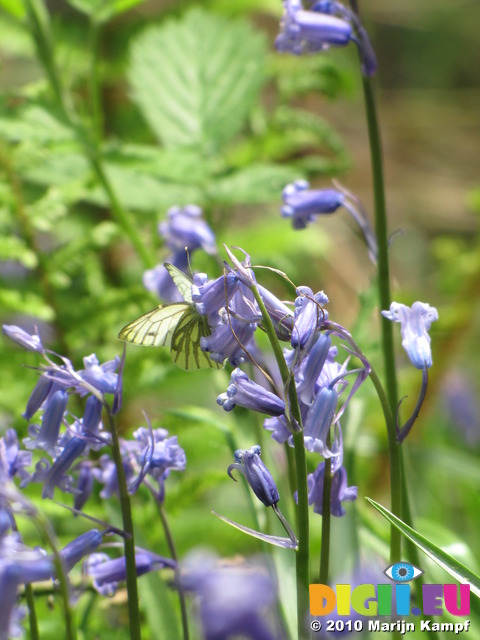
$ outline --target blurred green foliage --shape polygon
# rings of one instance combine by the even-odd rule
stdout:
[[[351,326],[357,341],[376,365],[380,362],[373,270],[352,228],[341,221],[321,221],[299,234],[277,215],[283,185],[300,176],[327,185],[330,177],[359,170],[357,158],[348,151],[354,120],[361,107],[352,51],[303,59],[275,55],[272,45],[280,9],[278,1],[142,2],[135,0],[74,0],[51,3],[42,18],[49,21],[53,56],[67,110],[62,109],[30,35],[27,14],[17,2],[1,0],[0,195],[0,313],[2,322],[38,328],[46,344],[80,366],[81,358],[94,351],[102,362],[122,351],[115,336],[125,323],[158,303],[141,285],[144,262],[113,211],[112,195],[127,212],[153,263],[167,256],[155,229],[170,206],[193,202],[202,206],[221,243],[238,244],[250,252],[254,263],[284,270],[295,283],[327,290],[334,319]],[[423,516],[417,529],[439,544],[454,545],[457,557],[471,567],[478,554],[478,453],[480,449],[478,351],[480,256],[477,231],[480,202],[478,179],[465,188],[462,225],[434,217],[426,222],[403,195],[402,212],[419,233],[415,244],[406,246],[401,237],[392,240],[396,300],[425,299],[440,309],[440,321],[432,330],[434,365],[428,399],[405,454],[414,513]],[[174,369],[165,351],[129,348],[125,373],[125,403],[119,420],[125,435],[141,424],[144,409],[155,424],[176,433],[188,456],[187,472],[169,477],[166,504],[180,555],[197,545],[213,546],[224,555],[257,553],[259,546],[209,515],[212,508],[251,526],[245,493],[225,476],[233,445],[247,447],[266,436],[247,412],[225,415],[214,402],[229,381],[227,371],[187,373]],[[390,10],[365,1],[380,62],[379,89],[428,88],[447,90],[474,86],[479,38],[466,1],[463,12],[439,2],[418,11],[412,3],[399,3]],[[389,528],[362,500],[366,495],[388,504],[388,461],[385,429],[372,388],[365,384],[344,425],[350,483],[359,485],[359,500],[344,519],[334,522],[333,568],[338,574],[353,566],[359,547],[362,555],[383,551]],[[14,426],[23,435],[28,427],[20,416],[36,379],[36,358],[3,341],[0,356],[4,380],[0,397],[0,428]],[[153,575],[141,580],[146,625],[152,634],[169,624],[168,638],[177,638],[176,601],[161,579]],[[107,607],[97,599],[92,601],[94,614],[84,619],[83,637],[126,638],[122,598]],[[166,554],[165,542],[147,494],[135,496],[136,526],[145,546]],[[29,487],[28,493],[48,512],[62,541],[83,530],[85,525],[39,499],[38,487]],[[473,423],[463,424],[453,411],[455,396],[451,394],[451,373],[457,374],[473,408]],[[46,598],[39,611],[42,637],[62,636],[60,616],[50,616]],[[285,495],[288,491],[282,457],[266,446],[264,455]],[[419,381],[399,352],[401,390],[413,398]],[[293,294],[282,280],[259,270],[259,278],[284,299]],[[119,519],[118,509],[93,498],[88,510],[102,518]],[[220,274],[218,261],[195,253],[192,268]],[[312,518],[312,555],[319,549],[320,519]],[[91,158],[102,164],[112,191],[99,179]],[[333,126],[326,115],[339,108],[341,127]],[[88,594],[81,598],[78,621],[90,605]],[[404,218],[395,211],[391,229],[404,226]],[[440,583],[449,580],[425,562]],[[27,530],[27,539],[36,544],[35,532]]]

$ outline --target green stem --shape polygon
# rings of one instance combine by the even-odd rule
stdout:
[[[103,116],[101,94],[99,75],[99,62],[98,53],[101,30],[101,24],[92,17],[90,24],[89,31],[90,65],[88,82],[89,84],[89,93],[92,123],[94,137],[97,142],[101,142],[103,129]]]
[[[180,574],[178,566],[178,557],[175,545],[168,521],[164,506],[156,501],[165,536],[171,557],[177,563],[175,571],[176,586],[178,591],[179,601],[180,605],[183,635],[184,640],[189,640],[189,634],[188,619],[186,605],[185,596],[180,577]]]
[[[58,578],[63,607],[65,630],[65,640],[76,640],[77,636],[76,630],[70,603],[70,592],[68,576],[61,556],[59,552],[55,534],[48,520],[41,514],[35,510],[34,518],[36,523],[43,533],[49,544],[52,550],[55,569],[57,578]]]
[[[282,349],[274,328],[273,324],[257,288],[252,285],[251,290],[259,307],[263,320],[263,327],[268,337],[277,362],[282,379],[290,401],[292,415],[300,430],[293,430],[293,439],[295,459],[295,468],[298,502],[297,514],[298,548],[296,552],[297,615],[298,640],[309,636],[305,628],[305,623],[309,608],[309,523],[308,500],[307,471],[305,449],[300,408],[295,386],[292,382],[291,375],[284,358]]]
[[[138,232],[137,228],[129,214],[122,206],[105,171],[102,158],[96,142],[92,142],[92,137],[82,124],[74,113],[67,100],[54,59],[52,42],[50,36],[48,15],[43,4],[38,0],[25,0],[32,36],[36,44],[38,55],[48,77],[56,103],[65,121],[77,134],[77,140],[81,143],[97,179],[105,191],[109,200],[112,214],[117,223],[133,245],[145,269],[154,267],[155,262]]]
[[[133,523],[130,498],[128,491],[115,418],[112,414],[109,406],[105,402],[104,405],[108,415],[110,432],[112,440],[111,445],[112,455],[116,469],[118,481],[118,487],[122,517],[123,529],[125,533],[124,542],[124,548],[126,567],[126,582],[128,597],[130,640],[140,640],[141,636],[137,581],[135,554],[134,530]]]
[[[28,609],[29,620],[30,640],[39,640],[38,624],[35,606],[35,599],[33,589],[31,584],[25,584],[25,595],[27,603]]]
[[[331,504],[331,486],[332,482],[331,467],[331,458],[325,458],[323,494],[322,499],[322,529],[321,548],[320,561],[319,584],[328,584],[329,570],[330,544]]]

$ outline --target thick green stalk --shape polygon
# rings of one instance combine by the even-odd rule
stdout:
[[[309,637],[305,627],[309,609],[309,523],[308,500],[307,473],[305,449],[300,408],[295,386],[292,382],[291,375],[284,358],[282,349],[272,322],[257,288],[253,285],[251,289],[263,317],[263,327],[268,337],[278,365],[284,386],[288,391],[293,419],[298,423],[300,430],[293,431],[293,439],[295,459],[295,471],[298,496],[297,525],[298,548],[296,554],[297,613],[298,640]]]
[[[115,418],[111,413],[111,409],[104,403],[108,415],[110,432],[112,440],[111,445],[112,456],[115,464],[118,481],[118,487],[122,517],[123,529],[125,533],[124,542],[124,548],[126,567],[126,581],[128,600],[130,640],[141,640],[140,616],[139,611],[135,551],[134,530],[130,498],[128,491]]]

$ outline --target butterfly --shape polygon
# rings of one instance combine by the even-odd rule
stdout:
[[[118,339],[138,345],[169,347],[172,361],[183,370],[209,368],[221,368],[221,364],[213,361],[200,347],[200,338],[209,336],[211,332],[206,317],[199,314],[193,302],[191,290],[193,282],[187,275],[171,264],[165,263],[166,268],[183,298],[183,302],[161,305],[141,316],[124,327],[118,335]]]

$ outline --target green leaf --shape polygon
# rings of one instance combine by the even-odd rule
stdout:
[[[32,269],[37,266],[37,257],[34,252],[29,249],[21,239],[15,236],[0,236],[0,260],[17,260],[27,268]]]
[[[105,22],[109,20],[114,16],[124,12],[140,4],[144,0],[68,0],[69,4],[81,12],[93,18],[98,22]]]
[[[225,177],[217,179],[213,184],[210,195],[213,202],[227,204],[240,202],[244,204],[270,202],[276,200],[280,201],[281,193],[286,184],[300,177],[298,170],[285,166],[270,164],[258,164],[241,169]]]
[[[151,27],[137,37],[132,46],[128,75],[134,100],[157,136],[167,146],[197,146],[210,152],[229,140],[241,129],[262,85],[266,50],[264,38],[243,21],[231,21],[199,9],[192,9],[180,20],[172,20],[160,27]]]
[[[106,171],[116,194],[124,207],[138,211],[152,211],[170,206],[174,203],[181,206],[193,202],[201,204],[203,198],[200,190],[192,186],[164,181],[125,166],[106,164]],[[97,186],[86,196],[86,200],[102,206],[109,206],[110,202],[102,186]]]
[[[365,499],[385,518],[403,534],[408,539],[412,542],[432,560],[446,571],[457,580],[464,583],[469,583],[472,591],[476,596],[480,598],[480,577],[471,571],[461,563],[423,536],[410,527],[384,507],[370,498]]]

